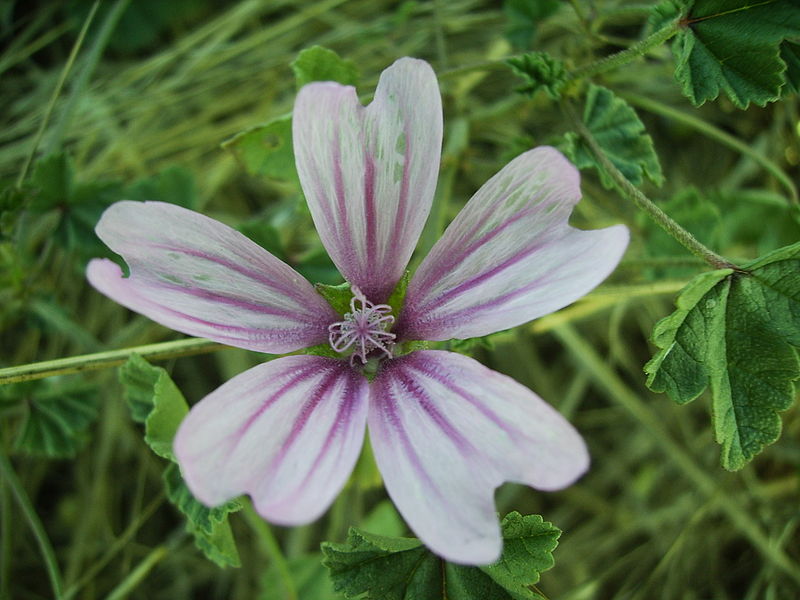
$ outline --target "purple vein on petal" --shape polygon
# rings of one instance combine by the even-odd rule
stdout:
[[[375,200],[375,193],[376,171],[374,160],[366,143],[364,149],[364,214],[366,226],[366,253],[368,269],[376,263],[377,253],[377,220]],[[369,290],[364,292],[368,295],[374,295],[375,290]],[[370,273],[369,277],[371,281],[377,280],[374,274]]]
[[[409,187],[409,180],[410,160],[412,149],[414,143],[406,122],[404,126],[405,145],[403,159],[403,168],[398,200],[395,213],[395,227],[393,227],[390,239],[387,247],[383,249],[383,262],[386,262],[386,253],[392,252],[399,247],[400,238],[406,236]]]
[[[340,220],[336,232],[339,238],[337,242],[342,250],[342,258],[346,264],[355,266],[357,271],[361,272],[361,263],[358,259],[353,233],[350,228],[344,177],[342,170],[341,149],[341,141],[339,129],[334,133],[333,148],[333,170],[337,209],[337,215]],[[330,223],[338,223],[335,219]]]

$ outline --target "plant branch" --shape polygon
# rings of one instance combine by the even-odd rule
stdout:
[[[626,49],[583,66],[577,68],[570,73],[571,79],[578,79],[593,76],[617,68],[642,56],[651,49],[663,43],[678,33],[679,27],[677,20],[655,32],[646,38],[637,42]]]
[[[0,369],[0,385],[15,383],[55,376],[109,368],[123,364],[135,353],[149,360],[161,360],[217,351],[229,347],[203,338],[189,338],[180,340],[139,346],[116,350],[59,359]]]
[[[740,268],[705,246],[688,231],[670,217],[626,178],[616,167],[606,155],[593,135],[570,107],[566,104],[565,108],[577,131],[584,140],[600,166],[611,178],[620,192],[635,204],[638,208],[646,213],[668,234],[695,255],[701,258],[716,269],[732,269],[742,272]]]

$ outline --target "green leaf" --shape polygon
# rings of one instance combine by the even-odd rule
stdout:
[[[502,523],[504,542],[503,554],[497,563],[482,567],[469,567],[447,563],[430,552],[416,539],[379,536],[352,528],[344,544],[323,543],[322,549],[336,589],[350,599],[365,593],[365,598],[377,600],[402,600],[410,598],[461,600],[529,600],[543,598],[531,588],[539,579],[539,573],[553,566],[552,552],[556,546],[560,531],[537,515],[524,516],[514,512],[506,516]]]
[[[761,106],[778,99],[785,80],[786,65],[780,56],[779,46],[784,39],[800,36],[800,3],[794,0],[697,0],[687,4],[686,16],[680,21],[681,29],[672,47],[676,62],[675,76],[682,85],[683,93],[696,105],[716,99],[723,90],[736,106],[743,109],[753,102]]]
[[[738,470],[780,436],[781,422],[778,413],[792,405],[795,395],[794,381],[800,377],[800,362],[795,348],[800,347],[800,242],[771,253],[745,266],[746,274],[726,269],[700,274],[678,295],[676,312],[657,323],[651,339],[660,350],[645,366],[647,384],[653,391],[666,393],[679,404],[689,403],[710,387],[712,399],[712,418],[716,440],[722,445],[721,464],[728,470]]]
[[[551,56],[545,52],[530,52],[522,55],[506,59],[506,63],[516,75],[523,79],[525,85],[515,88],[517,92],[533,97],[538,91],[543,90],[554,100],[558,100],[569,79],[569,74],[563,62]]]
[[[236,135],[222,144],[223,148],[233,153],[237,160],[241,162],[248,173],[283,181],[298,181],[293,151],[291,115],[274,119],[265,124],[246,130]]]
[[[37,191],[30,205],[30,209],[35,212],[44,212],[56,208],[67,205],[73,193],[74,179],[74,171],[71,160],[65,153],[59,153],[42,158],[35,165],[31,178],[31,186]]]
[[[785,74],[786,84],[783,90],[784,94],[800,92],[800,45],[786,40],[781,44],[780,51],[780,55],[787,67]]]
[[[55,458],[71,458],[81,449],[87,440],[86,431],[98,415],[96,390],[90,388],[66,389],[61,387],[33,386],[27,389],[26,397],[28,408],[27,414],[15,443],[15,449],[34,455]]]
[[[126,390],[126,397],[134,419],[145,424],[145,441],[155,453],[164,458],[175,461],[172,449],[172,441],[180,423],[188,412],[188,406],[182,394],[168,374],[163,368],[153,366],[140,356],[134,354],[120,369],[120,379]]]
[[[359,75],[357,66],[353,61],[340,58],[338,54],[333,51],[323,47],[316,45],[310,48],[302,50],[291,64],[295,77],[298,89],[311,82],[318,81],[332,81],[347,85],[357,86]]]
[[[536,29],[542,21],[557,11],[562,4],[557,0],[505,0],[503,4],[503,11],[507,20],[506,37],[515,49],[524,50],[530,48],[535,38]]]
[[[196,209],[199,203],[199,199],[193,174],[185,168],[177,166],[171,166],[154,176],[142,179],[134,183],[126,193],[125,198],[132,200],[167,202],[191,209]]]
[[[583,117],[583,121],[606,155],[634,186],[641,184],[645,175],[655,184],[661,185],[664,179],[659,161],[650,136],[635,112],[624,100],[614,95],[612,90],[591,84],[588,92]],[[573,133],[567,133],[565,150],[577,167],[582,169],[590,167],[598,169],[603,185],[610,190],[614,185],[612,180],[597,162],[593,153],[582,138]]]

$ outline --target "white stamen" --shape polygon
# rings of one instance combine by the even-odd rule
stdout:
[[[344,315],[344,320],[332,324],[328,327],[330,345],[336,352],[343,353],[347,351],[355,344],[357,349],[350,355],[350,362],[352,366],[356,357],[360,359],[362,364],[367,364],[367,354],[373,350],[381,350],[388,359],[392,357],[392,349],[396,335],[385,330],[394,323],[395,317],[391,315],[392,307],[386,304],[372,305],[357,287],[353,286],[352,290],[353,294],[350,304],[350,311]]]

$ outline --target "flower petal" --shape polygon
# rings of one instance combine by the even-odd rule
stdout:
[[[388,492],[406,521],[419,538],[436,553],[453,563],[486,564],[498,559],[502,544],[493,498],[494,489],[504,481],[515,481],[546,490],[560,489],[574,482],[588,468],[588,454],[582,438],[560,414],[526,388],[508,377],[488,369],[471,358],[443,351],[418,351],[386,363],[371,386],[368,423],[373,450]]]
[[[621,225],[599,230],[583,231],[570,227],[567,222],[573,207],[580,198],[579,173],[556,149],[541,147],[527,152],[514,159],[479,190],[453,221],[422,263],[410,282],[403,311],[394,330],[401,339],[434,340],[477,337],[519,325],[568,305],[602,282],[615,268],[626,248],[629,236],[627,228]]]
[[[194,406],[181,424],[174,441],[174,449],[183,475],[192,493],[205,504],[214,506],[243,493],[251,494],[257,511],[265,518],[281,525],[295,525],[311,522],[323,513],[344,485],[357,460],[363,441],[367,411],[367,381],[343,361],[317,356],[304,355],[284,357],[259,365],[233,378]]]
[[[293,112],[293,139],[299,177],[321,240],[344,277],[358,287],[373,304],[385,301],[401,277],[415,246],[430,210],[438,173],[442,134],[442,107],[435,74],[428,63],[404,57],[382,73],[372,102],[366,109],[360,104],[354,88],[329,82],[308,84],[298,93]]]
[[[234,346],[269,353],[283,353],[325,342],[327,338],[327,326],[337,320],[337,315],[327,303],[300,274],[240,233],[221,223],[195,212],[167,203],[122,201],[114,204],[105,211],[96,228],[97,235],[115,252],[121,255],[130,267],[130,277],[124,278],[118,266],[109,260],[92,260],[88,266],[87,277],[94,287],[117,302],[168,327],[191,335],[203,337]]]

